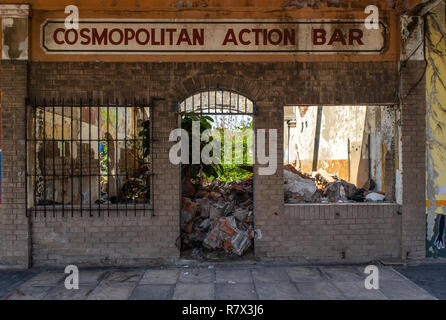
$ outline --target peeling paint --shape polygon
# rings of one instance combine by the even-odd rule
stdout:
[[[446,33],[445,20],[445,5],[442,3],[433,8],[427,16],[426,35],[426,58],[427,62],[426,79],[427,121],[427,148],[426,153],[427,175],[426,192],[427,206],[426,210],[427,218],[427,255],[431,257],[446,257],[446,251],[444,248],[445,241],[444,220],[440,216],[446,214],[446,207],[442,204],[446,203],[446,193],[439,193],[441,187],[446,186],[446,88],[444,80],[446,77],[446,62],[444,58],[446,54],[446,43],[443,38]]]
[[[376,182],[378,191],[385,191],[385,173],[389,168],[387,158],[395,154],[395,108],[391,107],[367,106],[325,106],[322,110],[321,127],[319,143],[317,167],[361,187],[367,182],[370,176]],[[316,132],[317,107],[285,107],[284,150],[285,162],[292,164],[305,172],[313,172],[314,147]],[[394,188],[388,188],[391,194]],[[400,194],[401,188],[397,187]]]
[[[3,18],[2,21],[2,59],[26,60],[28,57],[28,18]]]

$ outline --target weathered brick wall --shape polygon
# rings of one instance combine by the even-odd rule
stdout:
[[[398,76],[397,63],[173,63],[51,63],[31,62],[29,70],[29,97],[39,99],[82,98],[103,99],[144,98],[157,97],[166,99],[158,102],[155,108],[155,137],[160,140],[154,145],[154,166],[156,174],[154,178],[154,217],[149,213],[144,217],[87,217],[76,220],[68,216],[64,218],[33,218],[33,258],[36,265],[72,263],[77,261],[92,265],[103,264],[125,264],[146,263],[151,259],[177,258],[179,253],[175,246],[175,241],[179,234],[179,168],[168,162],[168,150],[173,143],[168,141],[169,131],[177,126],[177,117],[174,113],[175,102],[201,89],[217,87],[236,90],[249,96],[257,103],[258,111],[255,120],[255,129],[278,129],[278,167],[276,176],[259,176],[256,165],[254,193],[256,227],[262,229],[264,238],[256,242],[256,254],[261,257],[270,256],[313,256],[317,258],[335,260],[342,248],[347,249],[345,262],[376,256],[395,256],[395,244],[400,240],[398,218],[390,217],[379,211],[370,213],[374,220],[366,222],[369,217],[349,218],[347,209],[345,219],[337,217],[331,210],[328,218],[321,219],[320,210],[326,207],[308,206],[301,210],[319,210],[319,219],[301,219],[294,209],[283,205],[282,143],[283,133],[283,106],[302,104],[368,104],[397,102]],[[316,234],[312,239],[306,238],[303,225],[319,230],[326,230],[325,222],[336,226],[323,238],[326,244],[333,238],[332,247],[337,249],[331,254],[317,246]],[[389,248],[382,245],[377,233],[388,235]],[[364,238],[358,239],[356,232],[364,232]],[[366,244],[368,234],[373,239],[372,244]],[[346,230],[344,222],[352,222]]]
[[[174,257],[178,255],[175,243],[177,229],[173,230],[176,223],[171,223],[172,216],[160,210],[159,216],[153,217],[149,210],[143,215],[142,211],[132,212],[130,209],[127,215],[123,212],[111,211],[109,215],[104,212],[91,211],[91,217],[89,212],[75,212],[73,217],[68,209],[64,216],[59,211],[54,215],[48,211],[45,217],[42,211],[36,215],[32,214],[33,232],[33,264],[37,266],[62,266],[70,264],[75,264],[80,266],[109,265],[115,266],[120,265],[145,265],[165,261],[170,257]]]
[[[400,206],[396,204],[322,204],[318,205],[285,205],[283,215],[271,219],[268,225],[263,230],[265,245],[256,250],[262,250],[261,254],[270,257],[278,256],[295,258],[302,263],[335,262],[339,263],[346,262],[366,262],[381,258],[399,258],[401,253],[401,223]],[[280,231],[279,235],[275,230]]]
[[[0,100],[2,116],[2,185],[2,202],[0,212],[0,266],[5,266],[11,268],[26,268],[29,264],[29,221],[26,217],[25,212],[25,129],[24,112],[27,87],[27,62],[20,62],[0,61]]]
[[[402,99],[402,151],[403,173],[403,205],[402,230],[403,258],[424,258],[426,254],[426,227],[425,206],[426,174],[426,119],[425,78],[424,74],[425,66],[425,61],[410,61],[401,69],[402,87],[401,97]]]

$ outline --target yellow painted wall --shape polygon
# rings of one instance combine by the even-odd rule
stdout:
[[[428,256],[446,256],[446,250],[439,245],[437,248],[438,240],[445,235],[439,233],[440,229],[439,227],[440,221],[438,214],[446,215],[446,40],[442,34],[446,34],[445,17],[445,6],[442,2],[430,12],[426,18],[426,36],[425,51],[427,63],[426,76],[427,123],[427,188],[426,192],[427,198],[427,252]]]

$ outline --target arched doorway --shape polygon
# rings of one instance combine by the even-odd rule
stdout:
[[[176,107],[181,128],[190,136],[188,162],[181,165],[181,196],[180,215],[181,249],[182,257],[203,260],[238,258],[252,255],[254,247],[254,236],[253,175],[254,117],[256,106],[252,99],[235,91],[220,89],[209,89],[200,91],[181,100]]]

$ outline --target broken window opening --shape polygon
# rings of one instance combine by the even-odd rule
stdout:
[[[102,104],[75,104],[37,103],[27,103],[26,121],[27,125],[27,208],[34,212],[52,210],[72,210],[88,211],[95,210],[118,210],[126,214],[130,211],[149,210],[152,191],[151,131],[151,108],[144,103]]]
[[[236,257],[253,253],[254,237],[259,235],[259,231],[254,229],[253,190],[253,117],[255,110],[255,104],[248,98],[235,92],[219,89],[202,91],[185,99],[178,104],[178,109],[180,113],[181,127],[191,135],[192,121],[199,121],[201,134],[208,128],[211,132],[210,137],[201,142],[200,153],[208,146],[213,146],[211,155],[215,161],[210,164],[205,164],[202,158],[199,164],[192,164],[192,143],[190,142],[189,164],[182,164],[182,197],[180,218],[181,236],[181,247],[183,256],[198,259],[216,259],[229,256]]]
[[[396,108],[391,106],[299,106],[284,108],[284,195],[285,203],[291,204],[306,203],[344,203],[367,202],[395,202],[395,193],[399,193],[399,186],[396,182],[400,173],[399,166],[399,145],[398,132],[396,124],[398,115]]]

